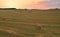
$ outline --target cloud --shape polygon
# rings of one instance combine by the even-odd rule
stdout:
[[[48,8],[47,1],[39,1],[35,3],[33,3],[30,5],[28,5],[32,8],[41,9],[47,9]]]
[[[55,8],[60,7],[60,0],[51,0],[49,1],[48,2],[48,6],[53,8],[55,7],[57,7]]]
[[[22,8],[32,8],[41,9],[54,8],[59,8],[60,6],[60,0],[0,0],[0,7],[9,7]]]

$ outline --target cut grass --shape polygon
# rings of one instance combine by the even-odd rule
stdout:
[[[42,33],[42,36],[45,37],[60,37],[60,29],[59,31],[60,27],[60,14],[59,16],[60,12],[58,11],[34,11],[30,13],[29,12],[29,11],[24,12],[26,11],[24,11],[20,12],[22,11],[12,10],[13,11],[9,10],[11,11],[7,10],[3,10],[1,11],[0,9],[0,37],[36,37],[38,33],[40,37]],[[41,27],[41,28],[40,29],[40,27]]]

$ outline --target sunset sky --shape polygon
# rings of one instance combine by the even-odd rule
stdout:
[[[0,8],[24,8],[22,9],[27,8],[39,9],[43,9],[54,8],[60,8],[60,0],[0,0]]]

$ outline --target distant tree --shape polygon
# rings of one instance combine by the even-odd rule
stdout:
[[[0,8],[0,10],[15,10],[17,8]]]
[[[55,8],[55,10],[60,10],[57,8]]]

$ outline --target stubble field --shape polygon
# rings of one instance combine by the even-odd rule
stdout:
[[[31,10],[26,10],[22,9],[20,10],[0,10],[0,37],[60,37],[60,10],[33,10],[35,9]]]

